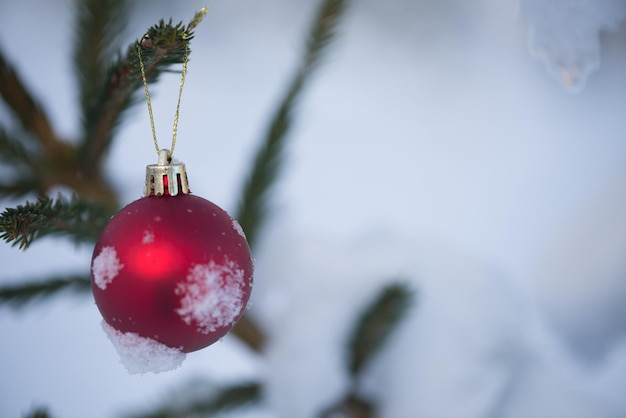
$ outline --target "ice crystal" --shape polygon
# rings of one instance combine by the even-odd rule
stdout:
[[[154,240],[155,236],[153,232],[149,230],[145,230],[144,233],[142,240],[142,243],[145,244],[149,244],[154,242]]]
[[[214,331],[218,328],[233,325],[235,321],[244,308],[244,292],[245,272],[234,261],[226,260],[223,264],[218,264],[213,261],[206,264],[197,264],[191,268],[185,281],[179,284],[176,290],[176,294],[181,295],[181,305],[177,312],[187,324],[195,324],[200,332],[207,334]]]
[[[117,255],[115,248],[110,246],[105,246],[95,258],[92,263],[92,271],[95,284],[104,291],[108,284],[112,282],[124,266],[120,261]]]
[[[233,219],[232,221],[232,225],[234,229],[239,235],[245,239],[246,239],[246,236],[244,231],[240,224],[239,224],[237,220]]]

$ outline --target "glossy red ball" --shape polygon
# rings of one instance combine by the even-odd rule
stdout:
[[[241,317],[249,300],[253,279],[253,263],[249,248],[241,227],[226,212],[210,201],[191,195],[144,197],[128,205],[113,217],[103,231],[94,249],[91,272],[93,293],[97,305],[107,324],[123,333],[134,333],[185,352],[195,351],[213,343],[226,334]]]

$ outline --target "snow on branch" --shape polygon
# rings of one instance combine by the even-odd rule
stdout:
[[[519,10],[522,20],[529,26],[529,45],[532,54],[543,62],[550,73],[554,75],[569,91],[576,92],[582,90],[589,75],[600,66],[601,34],[608,31],[616,31],[626,15],[626,3],[620,0],[553,0],[549,1],[537,0],[519,0]]]

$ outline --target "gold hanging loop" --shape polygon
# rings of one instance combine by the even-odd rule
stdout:
[[[184,46],[183,64],[176,109],[175,111],[173,127],[172,140],[168,156],[169,160],[172,157],[176,143],[180,109],[182,94],[187,72],[189,50],[188,45],[189,41],[187,32],[182,35]],[[151,100],[145,71],[145,67],[142,56],[141,47],[141,43],[137,43],[137,52],[139,60],[140,71],[144,88],[146,100],[148,108],[149,116],[154,144],[157,154],[159,154],[161,149],[160,148],[158,142],[155,125]],[[145,34],[144,40],[148,37]]]
[[[176,143],[181,100],[184,84],[186,78],[189,52],[189,41],[190,33],[196,28],[203,18],[208,12],[208,8],[204,7],[198,12],[197,12],[192,20],[188,25],[185,32],[181,35],[184,46],[184,50],[182,71],[176,108],[174,118],[171,147],[168,152],[168,160],[171,160]],[[141,43],[137,43],[137,53],[139,61],[140,71],[144,88],[153,138],[155,148],[158,155],[161,155],[161,150],[158,143],[150,95],[146,76],[142,53],[142,42],[150,39],[146,33]]]

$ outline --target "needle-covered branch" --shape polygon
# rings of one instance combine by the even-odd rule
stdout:
[[[52,155],[56,153],[61,143],[55,134],[49,119],[44,110],[35,97],[27,88],[24,82],[18,75],[14,68],[8,61],[0,49],[0,96],[19,122],[24,130],[32,134],[32,138],[36,139],[41,147],[48,153]]]
[[[28,150],[21,139],[21,135],[19,136],[12,132],[10,132],[2,126],[0,126],[0,161],[4,164],[17,168],[31,167],[33,163],[31,155],[32,155],[32,151]]]
[[[268,203],[270,190],[280,175],[283,164],[283,154],[287,138],[287,134],[291,126],[293,109],[306,83],[310,79],[316,64],[320,61],[323,52],[336,33],[338,23],[345,9],[347,0],[324,0],[313,23],[303,57],[285,94],[271,121],[267,132],[257,152],[252,168],[244,185],[235,217],[245,231],[250,248],[254,248],[258,234],[268,217],[269,207]],[[245,315],[231,332],[239,337],[252,349],[260,351],[264,342],[263,332],[249,315]]]
[[[145,413],[130,416],[129,418],[178,418],[201,417],[211,417],[223,412],[252,405],[259,402],[262,394],[261,385],[258,383],[247,383],[215,389],[213,385],[204,384],[195,382],[193,388],[185,387],[185,391],[175,396],[176,401],[169,401],[165,404],[156,408],[152,411]]]
[[[268,129],[257,153],[251,170],[245,183],[236,213],[236,217],[245,231],[251,246],[255,244],[259,231],[267,220],[269,209],[268,203],[270,190],[280,175],[284,163],[283,156],[288,132],[292,125],[293,111],[304,88],[311,78],[327,47],[336,36],[338,24],[347,6],[347,0],[324,0],[321,5],[308,36],[304,53],[300,63],[271,121]]]
[[[82,118],[83,132],[89,132],[89,126],[93,126],[97,121],[93,120],[97,116],[93,112],[105,83],[110,64],[121,47],[119,39],[126,29],[128,12],[128,2],[124,0],[77,0],[75,38],[73,55],[75,71],[78,84]]]
[[[0,197],[13,196],[22,196],[30,193],[40,195],[46,193],[55,186],[64,186],[69,187],[81,195],[96,199],[112,207],[116,205],[116,196],[100,171],[100,167],[92,161],[82,167],[77,162],[76,145],[57,136],[43,108],[27,88],[12,66],[0,51],[0,98],[12,112],[15,119],[18,123],[10,133],[4,126],[0,131],[0,157],[10,168],[0,183]]]
[[[5,197],[22,197],[31,192],[39,189],[40,184],[38,179],[30,176],[23,176],[18,179],[7,183],[0,183],[0,196]]]
[[[51,416],[46,408],[38,407],[23,417],[26,418],[52,418],[52,416]]]
[[[344,396],[329,407],[324,409],[318,414],[318,418],[329,418],[339,416],[349,418],[374,418],[378,416],[376,404],[369,399],[362,397],[359,388],[359,381],[364,368],[388,341],[390,336],[405,316],[414,299],[414,293],[404,284],[398,282],[389,284],[381,290],[376,299],[364,309],[354,325],[351,335],[346,348],[348,370],[350,374],[350,385]]]
[[[183,63],[185,55],[185,47],[193,38],[193,30],[206,12],[204,8],[203,11],[197,13],[187,26],[180,22],[174,25],[171,20],[167,23],[163,20],[149,29],[141,40],[137,40],[128,47],[125,55],[117,58],[110,67],[105,79],[100,88],[94,94],[95,98],[84,111],[84,119],[90,122],[86,123],[81,154],[81,160],[84,165],[88,166],[100,160],[111,143],[115,130],[119,124],[123,113],[133,104],[136,93],[142,89],[138,48],[140,49],[145,67],[146,80],[150,83],[156,81],[160,75],[172,65]]]
[[[373,418],[377,417],[376,410],[371,401],[362,398],[350,392],[346,397],[336,404],[328,408],[323,410],[318,414],[318,418],[335,418],[339,417],[344,418]]]
[[[83,294],[89,292],[91,284],[89,276],[74,275],[70,276],[48,278],[44,281],[26,281],[22,284],[4,286],[0,287],[0,306],[9,306],[13,308],[19,308],[30,302],[43,298],[49,297],[64,292],[71,292]]]
[[[30,193],[42,194],[44,190],[39,177],[35,174],[40,166],[36,162],[36,158],[37,150],[28,149],[25,145],[22,137],[29,134],[22,132],[10,132],[0,125],[0,162],[8,169],[5,173],[0,181],[0,197],[21,197]]]
[[[27,202],[14,208],[6,208],[0,216],[0,238],[13,245],[17,245],[21,249],[27,248],[34,240],[48,235],[67,236],[77,242],[95,242],[112,213],[102,205],[89,201],[83,200],[75,196],[71,199],[60,197],[55,200],[49,197],[41,197],[35,202]]]
[[[392,283],[385,287],[374,301],[363,312],[354,327],[348,346],[348,369],[353,378],[360,374],[363,368],[387,342],[392,333],[404,317],[414,301],[414,293],[402,283]]]

